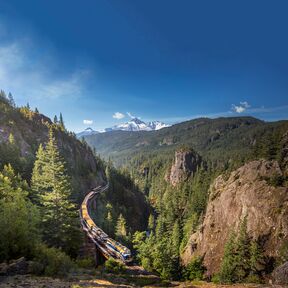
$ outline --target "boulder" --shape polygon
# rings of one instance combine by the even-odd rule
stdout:
[[[0,275],[14,275],[19,274],[23,275],[28,273],[29,271],[29,262],[23,257],[20,258],[12,261],[9,264],[5,263],[1,263],[0,266]]]
[[[273,280],[275,284],[288,284],[288,261],[282,265],[278,267],[274,270],[272,274]]]

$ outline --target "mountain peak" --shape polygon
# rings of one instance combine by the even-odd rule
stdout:
[[[127,122],[116,125],[113,126],[100,131],[100,132],[94,130],[90,127],[87,128],[83,131],[77,134],[77,137],[80,138],[85,136],[92,135],[104,132],[117,131],[128,131],[132,132],[137,131],[152,131],[160,129],[171,126],[159,121],[155,121],[145,122],[140,119],[136,117],[133,117]]]
[[[114,127],[104,129],[104,132],[115,131],[119,130],[124,131],[152,131],[161,129],[165,127],[166,127],[170,126],[159,121],[157,121],[145,122],[140,119],[136,117],[135,117],[133,118],[132,118],[127,122],[118,125],[112,126]]]
[[[143,124],[144,123],[145,125],[145,122],[144,122],[140,119],[136,117],[133,118],[129,121],[127,122],[133,122],[137,124]]]
[[[87,128],[83,131],[79,133],[77,133],[77,137],[80,138],[84,137],[85,136],[97,134],[100,132],[94,130],[93,128],[89,127]]]

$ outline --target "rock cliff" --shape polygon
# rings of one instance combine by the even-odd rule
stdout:
[[[171,168],[169,172],[166,176],[166,180],[170,182],[173,186],[177,185],[180,182],[187,179],[188,177],[192,176],[196,172],[202,161],[200,156],[197,153],[190,149],[181,149],[175,152],[175,158],[174,163]]]
[[[288,240],[288,188],[281,186],[277,180],[282,177],[282,172],[277,161],[258,160],[250,162],[233,172],[227,177],[222,175],[217,178],[211,186],[210,191],[210,196],[204,220],[202,225],[196,233],[192,234],[182,256],[183,263],[187,265],[193,256],[204,256],[204,264],[207,268],[207,274],[210,275],[218,271],[222,260],[225,244],[231,231],[238,229],[242,219],[247,215],[247,227],[249,235],[260,242],[264,248],[264,252],[268,259],[273,259],[278,256],[280,248],[283,242]]]

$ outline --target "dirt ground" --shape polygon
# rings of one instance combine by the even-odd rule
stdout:
[[[15,275],[17,276],[0,277],[0,287],[3,288],[64,288],[80,288],[85,287],[89,288],[100,287],[106,288],[107,287],[152,287],[159,287],[200,288],[271,288],[277,288],[288,287],[286,286],[263,284],[259,285],[247,284],[223,285],[219,285],[203,282],[192,283],[184,282],[162,282],[158,279],[148,278],[150,277],[141,278],[137,277],[127,278],[118,277],[114,275],[109,277],[109,275],[103,278],[96,276],[88,275],[75,279],[55,279],[47,277],[39,277],[27,275]]]

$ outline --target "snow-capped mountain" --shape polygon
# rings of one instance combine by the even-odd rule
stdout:
[[[81,138],[85,136],[101,133],[120,130],[123,131],[152,131],[160,129],[171,126],[159,121],[144,122],[138,118],[132,118],[130,121],[110,127],[100,131],[96,131],[91,128],[90,127],[79,133],[77,135],[78,138]]]
[[[132,118],[131,120],[125,123],[120,124],[109,128],[104,129],[104,132],[114,131],[118,130],[127,131],[149,131],[158,130],[169,126],[159,121],[145,122],[141,120],[138,118]]]
[[[148,122],[148,126],[153,130],[159,130],[166,127],[168,127],[171,125],[168,125],[160,121],[150,121],[152,122]]]
[[[80,138],[84,137],[85,136],[97,134],[100,132],[94,130],[90,127],[87,128],[83,131],[79,133],[77,133],[77,137]]]

